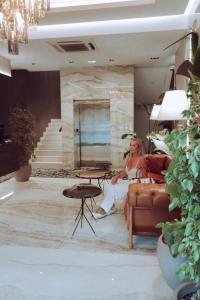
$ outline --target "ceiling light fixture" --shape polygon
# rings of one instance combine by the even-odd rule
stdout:
[[[88,63],[91,64],[95,64],[96,62],[96,60],[88,60]]]
[[[8,43],[8,53],[16,55],[19,53],[19,43],[24,43],[25,45],[28,41],[28,27],[36,26],[41,18],[43,18],[48,10],[50,9],[50,0],[0,0],[0,30],[1,38]]]

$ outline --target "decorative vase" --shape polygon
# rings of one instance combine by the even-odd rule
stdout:
[[[181,281],[176,273],[177,268],[187,259],[184,258],[179,256],[175,257],[172,256],[169,250],[169,249],[168,245],[163,242],[163,236],[161,235],[158,240],[157,247],[157,255],[161,270],[164,277],[169,287],[173,288],[171,289],[175,289],[184,281]]]
[[[200,298],[195,295],[195,294],[197,290],[197,288],[194,283],[190,282],[191,283],[185,283],[179,286],[179,288],[177,290],[176,295],[176,299],[179,300],[200,300]]]
[[[23,182],[28,181],[31,174],[32,168],[30,164],[26,164],[28,165],[21,166],[15,173],[15,178],[17,182]]]

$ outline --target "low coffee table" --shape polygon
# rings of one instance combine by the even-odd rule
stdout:
[[[84,204],[90,212],[93,217],[92,212],[88,205],[87,205],[86,201],[88,198],[92,198],[97,196],[101,194],[102,192],[101,188],[91,184],[84,184],[75,185],[69,188],[64,190],[63,193],[64,196],[70,198],[76,198],[81,199],[81,206],[75,220],[76,225],[72,234],[72,236],[73,236],[81,220],[81,227],[82,229],[83,218],[85,218],[90,227],[95,235],[97,235],[96,234],[91,224],[86,216],[84,212]]]

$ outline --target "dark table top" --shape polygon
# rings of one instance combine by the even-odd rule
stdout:
[[[81,198],[79,199],[86,198],[95,197],[101,194],[102,192],[102,190],[98,187],[94,185],[90,184],[87,184],[83,183],[85,184],[75,185],[69,188],[64,190],[63,193],[64,196],[70,198]]]

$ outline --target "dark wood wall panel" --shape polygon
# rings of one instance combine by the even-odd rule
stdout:
[[[36,121],[36,129],[37,141],[41,137],[43,132],[51,118],[61,118],[60,84],[60,75],[59,71],[37,72],[30,72],[23,70],[17,70],[12,72],[12,77],[10,78],[6,76],[0,75],[0,124],[3,124],[5,128],[5,134],[9,134],[8,119],[8,114],[10,109],[17,106],[28,109],[34,114]]]

